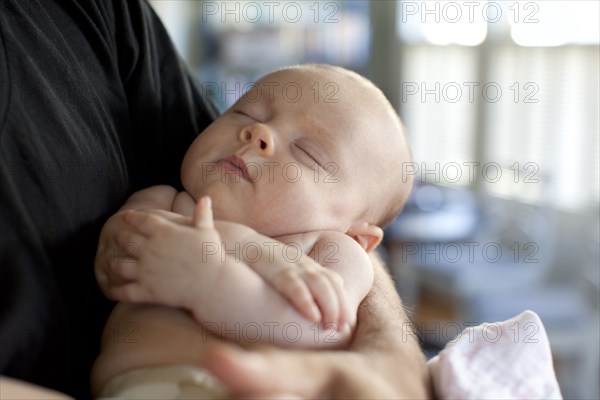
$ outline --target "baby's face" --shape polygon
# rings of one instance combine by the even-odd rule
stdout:
[[[376,149],[384,145],[377,135],[377,124],[364,109],[373,107],[361,100],[360,90],[336,81],[333,74],[329,80],[321,74],[300,70],[293,69],[280,71],[265,77],[203,132],[189,148],[182,165],[182,183],[195,200],[206,194],[212,196],[215,218],[244,223],[264,234],[273,236],[319,230],[332,230],[346,232],[354,222],[365,219],[369,206],[365,190],[372,188],[375,175],[370,158],[377,155]]]

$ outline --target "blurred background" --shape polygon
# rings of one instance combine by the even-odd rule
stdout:
[[[599,398],[599,277],[600,273],[599,114],[600,6],[598,1],[242,1],[167,1],[150,1],[168,29],[178,49],[206,95],[222,110],[233,104],[256,79],[276,67],[305,62],[321,62],[341,65],[363,74],[379,85],[399,112],[409,132],[415,159],[404,171],[414,175],[417,182],[404,212],[387,229],[383,251],[429,357],[434,355],[465,328],[476,323],[505,320],[528,308],[539,313],[550,338],[557,375],[565,398]]]

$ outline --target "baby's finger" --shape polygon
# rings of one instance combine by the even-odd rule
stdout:
[[[163,227],[168,220],[158,214],[144,211],[133,210],[129,210],[124,212],[122,217],[124,222],[130,226],[134,227],[138,232],[147,237],[151,237],[159,228]]]
[[[95,272],[96,279],[100,288],[105,296],[108,296],[108,291],[110,288],[109,278],[107,272],[103,269],[96,269]]]
[[[129,257],[137,258],[139,254],[139,249],[144,245],[148,238],[147,236],[136,231],[132,229],[125,229],[120,231],[116,234],[114,238],[117,250],[116,254],[112,254],[112,258],[116,258]]]
[[[131,282],[126,284],[109,288],[108,292],[108,296],[112,299],[118,301],[136,303],[149,302],[151,299],[148,291],[139,284],[135,282]]]
[[[179,224],[190,226],[191,224],[191,217],[175,213],[171,211],[157,209],[153,210],[149,210],[147,211],[160,216],[170,221],[175,222]]]
[[[194,211],[193,222],[193,227],[199,228],[214,229],[214,224],[212,208],[212,202],[210,196],[203,196],[198,202],[196,206]]]
[[[311,272],[313,271],[307,273],[305,279],[318,306],[321,312],[322,318],[322,323],[325,328],[330,328],[330,324],[336,324],[339,317],[339,302],[337,293],[330,281],[322,271]]]
[[[109,264],[111,276],[110,275],[111,284],[115,285],[121,284],[128,281],[134,281],[138,279],[138,260],[131,258],[114,258],[116,259],[111,259]]]
[[[343,279],[341,277],[337,272],[328,269],[326,273],[337,295],[337,298],[339,302],[339,307],[338,330],[341,330],[346,323],[353,324],[355,323],[355,315],[352,311],[349,302],[346,291],[345,291]]]
[[[287,271],[278,273],[270,282],[273,287],[286,298],[288,299],[301,315],[311,322],[321,322],[322,316],[314,300],[310,289],[304,281],[293,271]]]

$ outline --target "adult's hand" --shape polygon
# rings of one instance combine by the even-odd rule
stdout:
[[[266,346],[261,346],[243,350],[232,345],[222,344],[213,347],[209,354],[206,367],[238,398],[254,397],[269,398],[394,398],[427,398],[432,393],[423,355],[418,346],[414,332],[408,320],[392,282],[380,261],[374,259],[375,279],[373,288],[359,309],[358,326],[352,345],[348,351],[294,351]]]

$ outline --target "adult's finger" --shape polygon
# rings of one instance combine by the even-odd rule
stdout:
[[[261,347],[256,350],[247,351],[230,345],[220,344],[209,350],[206,361],[206,366],[229,390],[232,395],[238,398],[275,398],[279,396],[289,396],[308,399],[327,397],[330,386],[335,380],[337,369],[337,356],[335,352],[324,351],[320,352],[304,351],[300,352],[268,347]]]

